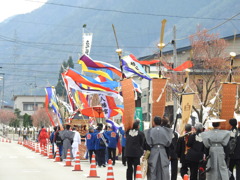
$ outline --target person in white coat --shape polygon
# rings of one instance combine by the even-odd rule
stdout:
[[[75,160],[78,150],[79,152],[79,147],[81,143],[81,138],[80,134],[76,129],[76,128],[71,129],[73,130],[74,134],[74,136],[72,146],[72,151],[73,157]]]

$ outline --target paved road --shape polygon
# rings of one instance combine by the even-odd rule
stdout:
[[[79,180],[90,179],[86,177],[89,175],[90,167],[90,163],[86,161],[81,161],[81,167],[83,171],[77,171],[73,172],[73,167],[64,167],[65,163],[63,162],[54,162],[54,160],[50,159],[32,151],[21,145],[17,144],[14,140],[12,143],[0,142],[0,180],[44,180]],[[115,180],[124,180],[126,176],[126,167],[122,165],[120,161],[116,161],[116,163],[113,168]],[[101,178],[89,178],[92,179],[106,179],[107,175],[107,168],[97,168],[97,174]],[[74,163],[71,164],[74,165]]]

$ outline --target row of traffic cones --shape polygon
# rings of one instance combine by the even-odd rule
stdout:
[[[2,138],[0,141],[1,142],[11,143],[11,139],[8,138],[4,139],[6,138]]]
[[[47,155],[47,146],[39,148],[39,143],[34,143],[29,141],[25,141],[23,142],[19,141],[18,144],[24,145],[26,147],[36,152],[37,153],[39,153],[44,156],[48,156],[48,159],[54,159],[52,151],[52,146],[51,144],[49,148],[49,152]],[[95,154],[92,155],[92,160],[90,165],[90,169],[89,176],[86,177],[88,178],[99,178],[101,177],[97,175],[96,165]],[[108,161],[107,176],[106,180],[114,180],[114,175],[113,170],[112,161],[110,158]],[[81,169],[80,158],[80,154],[78,151],[76,156],[74,168],[72,171],[84,171]],[[65,167],[71,167],[72,165],[71,157],[70,153],[70,149],[68,149],[65,163]],[[142,180],[142,176],[141,167],[139,164],[137,167],[136,173],[136,177],[135,180]],[[55,158],[54,162],[61,162],[60,153],[59,155],[59,150],[57,149]],[[41,152],[38,150],[41,149]],[[188,179],[183,179],[186,180]]]
[[[97,175],[96,166],[95,156],[93,153],[92,158],[92,159],[90,167],[90,171],[89,176],[86,177],[88,178],[99,178],[101,177]],[[113,171],[112,160],[110,159],[109,158],[108,163],[107,176],[106,180],[114,180],[114,175]],[[143,177],[142,176],[141,166],[139,165],[138,164],[136,172],[136,176],[135,180],[142,180]]]

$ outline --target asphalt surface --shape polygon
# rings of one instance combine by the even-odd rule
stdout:
[[[81,161],[80,165],[83,171],[73,171],[75,163],[72,161],[72,167],[65,167],[65,162],[54,162],[54,159],[48,159],[48,157],[42,155],[31,150],[27,148],[22,145],[19,145],[15,140],[10,143],[2,142],[2,137],[0,137],[0,180],[61,180],[73,180],[96,179],[107,179],[107,175],[108,169],[107,167],[96,168],[99,178],[88,178],[90,171],[90,163],[87,161]],[[113,166],[114,180],[122,180],[126,179],[126,166],[122,165],[120,160],[117,160],[115,166]]]

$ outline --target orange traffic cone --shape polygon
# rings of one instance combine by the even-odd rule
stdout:
[[[47,156],[47,145],[45,145],[44,150],[44,154],[42,155]]]
[[[82,171],[84,170],[81,170],[80,159],[80,153],[78,150],[75,162],[74,170],[71,171]]]
[[[48,159],[53,159],[52,146],[53,145],[50,145],[49,152]]]
[[[139,165],[137,165],[136,176],[135,180],[142,180],[142,175],[141,166]]]
[[[41,155],[44,155],[44,148],[42,144],[41,149]]]
[[[70,149],[68,149],[67,153],[66,162],[65,166],[72,166],[71,163],[71,156]]]
[[[189,180],[189,177],[186,173],[183,178],[183,180]]]
[[[86,177],[88,178],[92,178],[92,177],[96,178],[100,178],[100,176],[97,176],[96,166],[95,155],[94,153],[92,156],[92,159],[90,167],[90,171],[89,176]]]
[[[39,143],[37,143],[36,146],[35,152],[38,153],[40,153],[39,148]]]
[[[59,150],[56,151],[55,161],[53,162],[60,162],[61,161],[59,153]]]
[[[6,143],[8,143],[8,139],[6,139]]]
[[[32,151],[35,151],[35,142],[32,142]]]
[[[106,180],[114,180],[114,176],[112,164],[112,160],[110,158],[108,161],[107,177]]]

